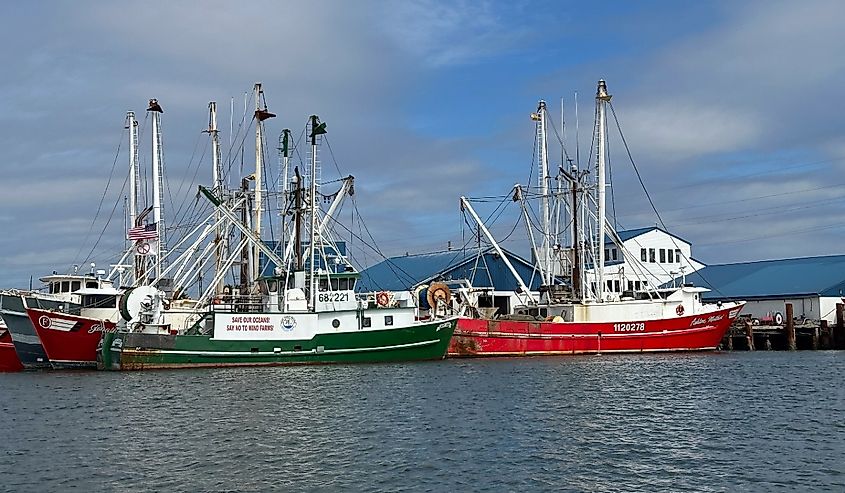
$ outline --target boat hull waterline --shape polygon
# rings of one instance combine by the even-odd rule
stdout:
[[[103,332],[116,332],[116,324],[107,320],[103,321],[95,319],[71,315],[55,311],[27,308],[27,314],[40,339],[45,352],[53,368],[58,369],[95,369],[97,365],[97,348]]]
[[[100,368],[116,370],[245,366],[268,366],[349,363],[364,363],[436,360],[444,358],[456,325],[456,318],[394,329],[317,334],[310,340],[217,340],[209,335],[176,335],[133,333],[104,333],[98,355]]]
[[[731,324],[739,314],[743,304],[692,316],[620,323],[608,322],[564,322],[491,320],[460,318],[448,351],[448,357],[518,356],[642,352],[703,351],[716,349]]]

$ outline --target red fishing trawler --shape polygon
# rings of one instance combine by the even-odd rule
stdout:
[[[521,205],[536,265],[535,273],[541,280],[539,293],[531,292],[467,199],[461,198],[461,211],[468,212],[506,265],[518,283],[516,294],[520,300],[513,310],[497,314],[497,308],[481,308],[479,290],[468,289],[458,290],[463,312],[472,316],[460,318],[448,351],[448,356],[503,356],[633,352],[714,350],[743,307],[745,302],[704,303],[701,296],[710,289],[686,285],[677,271],[655,274],[653,265],[665,270],[655,258],[654,249],[641,248],[637,254],[627,251],[621,238],[606,217],[607,108],[611,99],[604,81],[600,79],[596,95],[595,154],[594,168],[581,168],[570,160],[566,168],[562,163],[556,177],[550,173],[546,140],[547,110],[543,100],[532,115],[537,127],[534,154],[537,158],[539,187],[515,185],[511,201]],[[670,235],[660,251],[662,257],[666,252],[679,262],[684,249]],[[533,210],[528,199],[537,199],[540,206]],[[531,217],[539,218],[540,225],[529,225]],[[683,253],[686,266],[694,265]],[[613,262],[608,257],[608,252],[613,252]]]
[[[36,331],[53,368],[58,369],[73,369],[96,368],[96,349],[103,332],[116,332],[116,324],[108,319],[95,318],[90,316],[73,315],[57,311],[27,308],[27,314]],[[114,309],[109,310],[113,313]]]

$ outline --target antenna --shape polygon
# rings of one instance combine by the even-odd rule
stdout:
[[[580,167],[579,134],[578,104],[578,93],[579,92],[575,91],[574,96],[575,123],[576,131],[576,136],[575,134],[576,141],[575,145],[576,149],[576,156],[575,163],[576,167]]]

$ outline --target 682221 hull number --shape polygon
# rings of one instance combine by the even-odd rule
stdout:
[[[641,332],[645,331],[645,322],[640,322],[638,323],[621,323],[613,324],[614,332]]]
[[[341,293],[336,292],[332,293],[318,293],[318,302],[328,303],[337,302],[344,302],[349,300],[349,294],[345,292]]]

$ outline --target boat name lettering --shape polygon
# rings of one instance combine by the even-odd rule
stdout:
[[[645,331],[645,322],[639,322],[637,323],[619,323],[613,324],[614,332],[641,332]]]
[[[695,317],[691,322],[691,326],[699,325],[716,322],[724,318],[724,314],[716,314],[718,315],[713,315],[705,318],[701,318]]]
[[[98,332],[109,333],[113,333],[117,332],[116,327],[109,328],[105,328],[100,324],[96,324],[94,325],[88,329],[88,333],[90,334]]]
[[[332,292],[328,293],[319,293],[318,298],[318,302],[328,303],[335,302],[344,302],[349,300],[349,296],[348,292]]]

